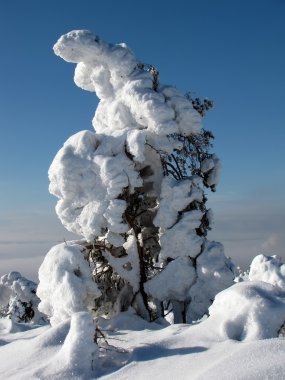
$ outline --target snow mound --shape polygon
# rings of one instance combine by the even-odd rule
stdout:
[[[154,378],[158,380],[187,379],[200,380],[214,379],[224,380],[283,379],[285,368],[284,360],[285,348],[285,340],[280,338],[241,342],[222,338],[217,329],[217,320],[211,317],[194,325],[172,325],[167,327],[154,323],[150,323],[140,318],[131,311],[119,315],[109,320],[98,319],[98,323],[110,345],[99,349],[93,341],[95,327],[89,313],[75,313],[71,319],[52,327],[47,326],[15,334],[4,333],[0,330],[0,377],[7,380],[18,380],[20,375],[21,380],[63,380],[67,379],[80,380],[106,379],[123,380]]]
[[[252,262],[250,266],[250,270],[248,276],[250,281],[263,281],[278,287],[284,291],[285,291],[285,266],[277,256],[266,256],[261,254],[255,257]]]
[[[92,274],[88,262],[83,255],[83,246],[70,242],[60,244],[53,247],[46,256],[39,270],[39,284],[37,293],[41,301],[39,305],[39,310],[49,316],[51,324],[55,325],[71,317],[76,312],[91,310],[94,306],[94,299],[100,296],[101,294],[92,278]]]
[[[47,366],[37,372],[38,378],[67,379],[71,379],[90,378],[91,372],[93,368],[93,363],[96,359],[98,355],[98,346],[94,343],[95,327],[91,315],[87,312],[80,312],[72,315],[70,322],[70,328],[66,337],[60,349],[48,364]]]
[[[278,332],[285,321],[285,293],[275,286],[259,281],[251,281],[247,282],[240,282],[221,292],[216,296],[214,301],[209,310],[210,315],[209,320],[216,328],[222,339],[230,339],[242,341],[246,341],[270,338],[278,336]]]

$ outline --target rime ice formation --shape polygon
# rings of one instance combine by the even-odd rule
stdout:
[[[71,32],[61,37],[54,47],[54,53],[67,61],[76,64],[74,81],[80,88],[96,93],[100,100],[93,119],[93,126],[96,132],[82,131],[69,138],[53,160],[49,170],[50,192],[59,198],[56,211],[63,225],[69,230],[85,238],[85,247],[89,249],[93,273],[103,296],[97,300],[97,306],[104,309],[104,313],[113,313],[105,305],[117,305],[116,310],[124,310],[130,305],[136,308],[139,314],[149,319],[151,315],[148,296],[157,301],[178,301],[191,306],[186,313],[190,319],[201,317],[206,311],[217,291],[231,285],[233,278],[232,265],[224,255],[222,246],[218,243],[207,241],[205,236],[210,223],[211,212],[205,208],[204,186],[214,188],[218,181],[220,163],[216,155],[208,153],[209,145],[201,127],[201,116],[186,97],[173,87],[159,84],[158,71],[152,66],[142,64],[125,44],[114,45],[107,43],[89,31],[81,30]],[[52,321],[59,320],[75,311],[83,310],[83,304],[70,307],[68,298],[61,304],[49,299],[51,286],[45,277],[57,256],[65,258],[67,248],[62,245],[53,249],[40,271],[44,285],[40,284],[39,294],[43,300],[40,307],[49,315],[53,314]],[[198,147],[206,152],[195,155],[192,150]],[[80,249],[73,247],[71,255],[79,254]],[[63,292],[54,285],[53,292]],[[162,290],[162,282],[170,284]],[[53,277],[56,285],[57,270]],[[177,282],[172,281],[175,273]]]
[[[131,192],[142,184],[138,171],[147,160],[153,161],[156,149],[172,153],[177,143],[167,137],[171,134],[187,135],[200,132],[201,126],[201,117],[188,100],[174,88],[169,86],[161,86],[154,91],[154,73],[142,70],[140,63],[126,45],[110,45],[88,31],[73,31],[61,37],[54,47],[55,53],[67,61],[77,63],[74,80],[77,85],[83,89],[95,92],[100,99],[93,121],[93,126],[97,133],[83,131],[68,139],[55,158],[49,170],[50,192],[60,198],[56,210],[62,222],[68,230],[84,236],[89,241],[101,235],[103,230],[110,227],[108,208],[113,207],[109,204],[129,185]],[[116,219],[120,219],[120,229],[112,232],[119,233],[126,232],[127,228],[120,218],[126,206],[122,202],[119,207],[111,209]],[[151,146],[153,152],[149,152]]]

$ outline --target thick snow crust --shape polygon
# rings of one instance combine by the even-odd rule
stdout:
[[[171,177],[165,176],[162,181],[160,199],[159,209],[154,221],[155,225],[164,229],[173,227],[177,220],[177,213],[185,209],[190,202],[197,201],[201,202],[203,197],[202,184],[201,178],[197,176],[193,176],[188,179],[178,181]],[[199,227],[202,216],[202,211],[196,210],[187,214],[189,216],[189,228],[194,229]]]

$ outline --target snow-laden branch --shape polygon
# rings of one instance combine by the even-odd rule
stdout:
[[[212,134],[202,129],[201,120],[202,115],[196,103],[173,87],[161,84],[158,70],[152,66],[141,63],[125,44],[111,45],[89,31],[80,30],[68,33],[60,38],[54,47],[55,54],[67,61],[76,64],[74,80],[77,86],[88,91],[95,92],[100,100],[93,119],[94,132],[82,131],[69,138],[54,158],[49,170],[50,192],[59,198],[56,211],[64,226],[69,230],[84,237],[87,243],[82,243],[85,247],[94,278],[101,292],[101,296],[95,298],[95,313],[113,313],[133,306],[140,315],[149,320],[163,313],[163,302],[171,300],[176,310],[175,301],[183,303],[183,322],[203,315],[212,301],[215,292],[231,283],[233,279],[232,264],[225,258],[221,244],[206,241],[206,235],[211,223],[211,212],[205,207],[206,198],[203,187],[214,189],[217,183],[220,164],[217,157],[210,153]],[[45,309],[54,314],[53,321],[70,314],[67,306],[56,316],[59,305],[44,292],[40,291],[42,297],[48,299]],[[70,265],[65,258],[67,248],[61,245],[56,251],[70,270]],[[209,291],[206,282],[210,268],[214,268],[216,274],[208,281],[213,291]],[[184,270],[178,274],[177,285],[170,280],[185,263]],[[50,259],[43,265],[42,272],[52,264],[54,259]],[[170,285],[162,291],[159,284],[164,280]],[[202,298],[198,296],[195,288],[199,285],[202,290]],[[84,310],[80,302],[73,311]],[[51,306],[55,302],[54,311]],[[39,288],[44,289],[44,283]]]

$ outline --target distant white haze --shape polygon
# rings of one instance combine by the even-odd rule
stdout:
[[[285,216],[285,205],[273,200],[265,201],[259,198],[253,199],[242,199],[236,195],[221,196],[217,193],[210,197],[208,204],[214,211],[214,224],[208,238],[223,243],[226,255],[231,257],[236,265],[246,270],[254,257],[261,253],[268,255],[277,255],[285,262],[285,238],[284,234]],[[38,269],[45,255],[52,246],[61,242],[78,238],[78,236],[70,233],[62,226],[53,209],[49,211],[13,213],[2,214],[0,218],[0,276],[13,270],[21,272],[26,277],[35,281],[38,281]]]

